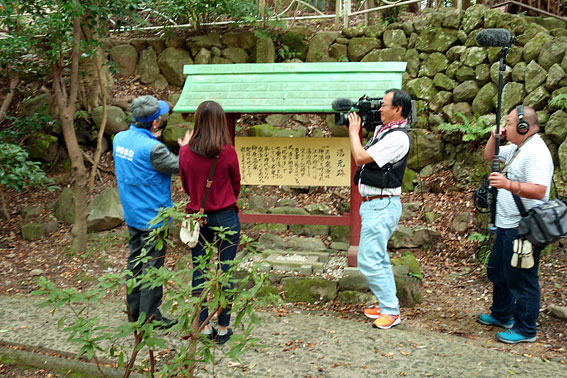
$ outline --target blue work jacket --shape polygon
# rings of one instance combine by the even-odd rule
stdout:
[[[126,223],[132,227],[143,230],[148,230],[157,226],[150,227],[149,223],[157,214],[161,207],[172,207],[171,192],[171,175],[156,171],[151,160],[151,153],[156,144],[162,144],[152,134],[149,130],[131,125],[129,130],[123,131],[115,135],[113,142],[113,155],[120,199],[122,205]]]

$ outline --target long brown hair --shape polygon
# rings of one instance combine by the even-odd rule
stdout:
[[[220,104],[214,101],[204,101],[198,107],[195,113],[194,122],[194,129],[193,134],[189,142],[189,148],[195,153],[207,157],[214,157],[220,153],[224,145],[228,145],[232,144],[225,113]]]

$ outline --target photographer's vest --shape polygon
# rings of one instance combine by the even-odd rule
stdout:
[[[363,184],[373,186],[379,188],[397,188],[402,186],[403,179],[409,155],[409,149],[405,156],[397,162],[384,164],[386,165],[380,167],[374,162],[364,164],[358,168],[354,178],[354,183],[358,185],[359,180],[361,180]],[[392,132],[399,131],[405,133],[409,137],[407,130],[403,127],[399,127],[388,130],[378,137],[371,141],[368,145],[364,147],[366,150],[384,138],[388,134]]]
[[[159,225],[150,226],[149,222],[156,216],[160,208],[172,207],[171,192],[171,175],[157,172],[151,163],[151,152],[154,146],[160,143],[148,130],[131,125],[129,130],[120,132],[115,135],[113,142],[113,154],[120,200],[122,205],[126,223],[132,227],[146,231]]]

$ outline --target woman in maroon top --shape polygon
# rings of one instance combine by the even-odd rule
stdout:
[[[214,237],[214,232],[210,227],[223,227],[236,232],[218,246],[220,253],[221,268],[226,272],[230,266],[221,262],[232,261],[235,257],[240,235],[240,222],[238,216],[237,200],[241,187],[239,166],[236,153],[228,127],[225,114],[219,103],[212,101],[205,101],[199,105],[195,113],[194,131],[189,143],[180,149],[179,158],[179,165],[182,184],[185,191],[191,199],[186,208],[187,213],[197,213],[201,207],[206,183],[214,157],[218,155],[218,160],[213,177],[213,182],[205,206],[206,224],[201,226],[199,242],[192,250],[192,257],[194,266],[198,265],[197,259],[205,254],[205,240],[212,244]],[[229,327],[231,306],[230,302],[218,315],[218,332],[209,325],[204,326],[203,332],[220,344],[225,343],[233,333]],[[194,271],[191,286],[196,287],[204,282],[203,271]],[[208,310],[205,305],[200,314],[201,325],[208,317]],[[193,295],[200,295],[202,290],[193,290]]]

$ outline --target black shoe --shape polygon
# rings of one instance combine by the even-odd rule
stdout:
[[[233,332],[231,328],[227,328],[227,333],[223,335],[217,334],[215,340],[217,344],[221,345],[227,342],[233,334]]]
[[[155,322],[157,322],[157,325],[154,327],[157,329],[168,329],[178,324],[178,321],[174,319],[170,319],[163,317],[159,320]]]
[[[212,341],[216,340],[218,333],[218,332],[214,327],[210,327],[212,328],[212,332],[209,334],[202,333],[201,336],[208,339],[208,340]]]

